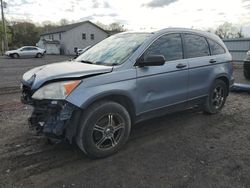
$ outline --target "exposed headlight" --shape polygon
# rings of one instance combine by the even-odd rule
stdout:
[[[46,85],[41,88],[34,93],[32,97],[34,99],[64,99],[78,86],[80,82],[79,80],[74,80],[76,81],[69,81],[57,82]]]

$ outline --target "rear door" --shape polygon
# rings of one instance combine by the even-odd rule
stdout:
[[[186,34],[183,34],[185,51],[185,57],[187,58],[189,66],[189,78],[188,89],[189,87],[188,96],[189,100],[195,99],[204,96],[208,94],[209,88],[211,83],[210,79],[213,73],[213,60],[211,56],[210,57],[210,52],[208,43],[205,37],[194,34]]]
[[[39,50],[35,47],[30,47],[30,51],[29,56],[34,57],[37,55],[38,51]]]
[[[163,55],[166,60],[165,64],[161,66],[136,67],[137,73],[137,95],[138,109],[139,113],[142,113],[178,104],[180,104],[179,107],[185,107],[187,99],[188,81],[188,67],[187,60],[183,59],[183,51],[182,40],[180,34],[172,33],[174,34],[167,34],[160,37],[152,43],[149,47],[145,52],[141,58],[144,59],[149,55]]]

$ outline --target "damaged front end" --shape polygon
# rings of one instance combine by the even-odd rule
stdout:
[[[31,115],[28,120],[29,126],[31,130],[35,130],[37,135],[44,135],[51,138],[62,139],[67,138],[71,142],[75,135],[79,117],[75,117],[81,115],[81,110],[77,107],[63,99],[36,99],[32,98],[35,92],[31,88],[30,86],[22,84],[22,92],[21,101],[25,104],[31,105],[33,107],[33,111]]]
[[[63,138],[65,135],[65,131],[67,126],[70,122],[72,115],[73,111],[76,110],[76,107],[69,103],[64,101],[46,100],[42,100],[40,101],[34,101],[32,106],[34,107],[31,117],[28,120],[30,128],[36,130],[37,135],[38,134],[44,134],[47,136],[59,138]]]

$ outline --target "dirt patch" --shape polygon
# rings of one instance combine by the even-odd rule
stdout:
[[[43,137],[37,137],[28,130],[27,117],[31,111],[30,107],[23,106],[19,108],[1,110],[0,119],[0,177],[1,187],[234,187],[250,187],[250,120],[250,98],[248,93],[235,94],[231,93],[225,107],[221,113],[213,116],[205,115],[195,109],[173,114],[141,123],[134,127],[128,144],[117,154],[106,159],[94,160],[87,159],[76,146],[65,143],[50,146]],[[14,94],[12,101],[18,100],[19,94]]]
[[[49,145],[43,137],[38,137],[28,129],[27,119],[32,109],[20,103],[20,95],[17,91],[11,90],[7,93],[0,93],[0,187],[107,187],[182,187],[230,187],[235,188],[250,187],[250,95],[246,93],[231,93],[222,112],[212,116],[206,115],[195,109],[169,115],[141,123],[134,126],[129,141],[123,149],[115,155],[101,160],[90,160],[74,145],[64,143]],[[250,83],[242,77],[242,69],[235,69],[235,77],[237,82]],[[8,80],[17,85],[20,80],[12,77],[6,73],[8,77],[6,83],[0,82],[6,85]],[[27,66],[32,65],[32,62],[27,62]],[[1,92],[5,89],[0,87]]]

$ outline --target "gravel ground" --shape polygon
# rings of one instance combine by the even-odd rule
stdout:
[[[206,115],[195,109],[177,113],[143,122],[134,126],[129,141],[123,149],[115,155],[101,160],[89,160],[76,146],[63,143],[52,145],[47,144],[44,138],[35,136],[32,132],[28,130],[27,118],[31,111],[30,107],[19,104],[19,93],[1,94],[0,96],[0,187],[108,187],[177,187],[199,187],[207,188],[225,187],[237,188],[250,187],[250,95],[246,93],[231,93],[221,113],[212,116]],[[235,81],[249,83],[242,76],[242,70],[239,66],[235,71]],[[2,70],[3,66],[7,72],[12,70],[7,64],[13,62],[9,60],[1,65],[1,75],[6,72]],[[30,59],[26,69],[19,69],[19,64],[14,64],[19,74],[34,65]],[[8,78],[8,83],[15,85],[20,77]],[[2,86],[7,83],[1,82]],[[55,59],[48,56],[48,59]]]

